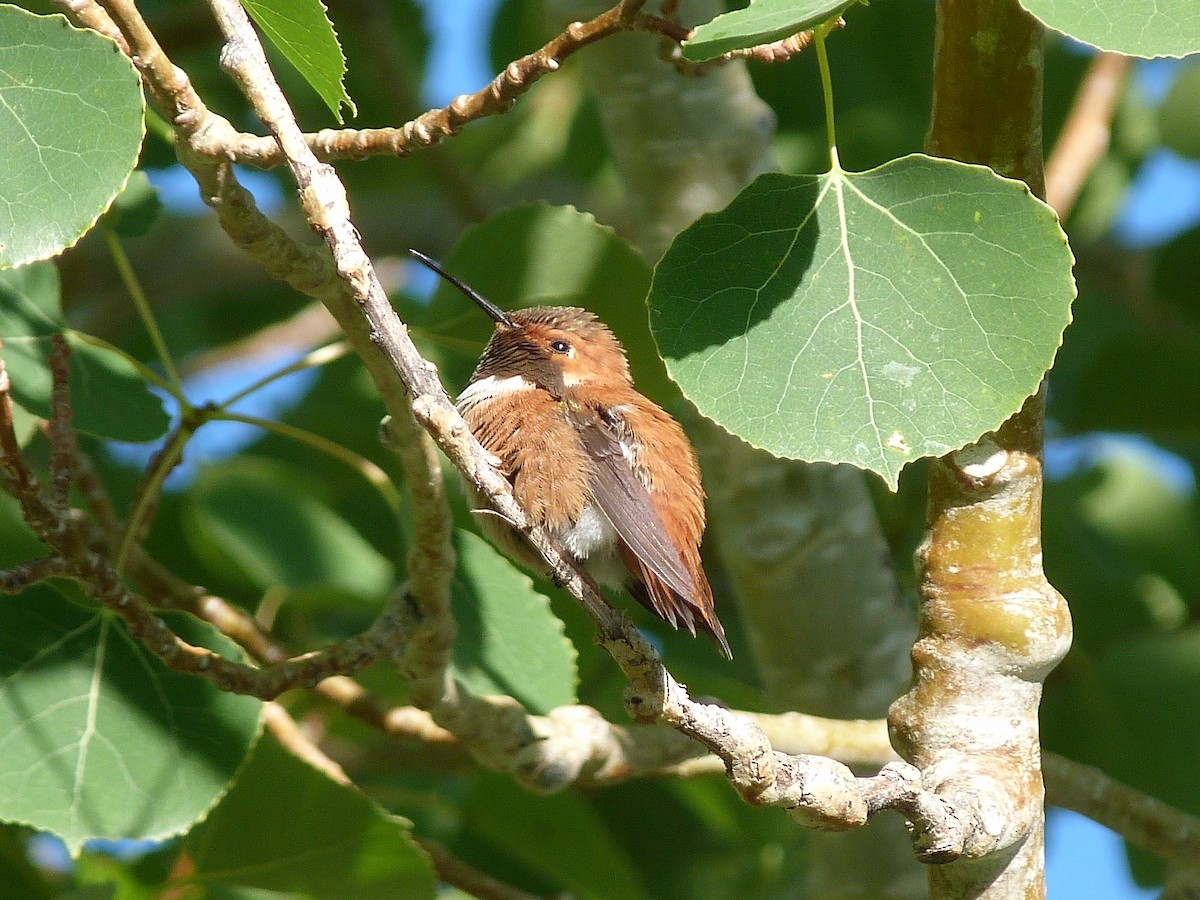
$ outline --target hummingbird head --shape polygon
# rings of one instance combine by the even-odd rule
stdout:
[[[592,385],[632,385],[629,369],[623,348],[607,327],[588,311],[571,307],[534,307],[508,313],[509,325],[497,320],[496,330],[485,349],[472,380],[489,377],[500,379],[515,376],[523,378],[559,397],[569,388]]]
[[[588,385],[633,386],[624,349],[608,328],[589,311],[573,307],[534,307],[508,312],[501,310],[477,292],[447,272],[433,260],[413,250],[411,254],[468,296],[496,322],[495,330],[485,349],[471,380],[521,378],[560,397],[569,388]]]

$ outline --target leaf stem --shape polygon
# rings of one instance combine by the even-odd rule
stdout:
[[[824,99],[827,143],[830,155],[830,172],[840,171],[840,163],[837,152],[832,81],[825,41],[825,36],[831,32],[835,22],[821,24],[813,31],[816,47]]]
[[[224,409],[213,410],[209,417],[212,420],[235,422],[255,426],[309,446],[342,462],[359,472],[379,493],[392,511],[399,513],[402,508],[402,500],[391,479],[385,471],[372,461],[342,445],[313,432],[287,423],[265,419]]]
[[[124,249],[112,228],[106,227],[104,231],[105,238],[121,279],[130,295],[147,330],[169,381],[174,388],[173,393],[182,394],[181,381],[162,334],[154,317],[141,286],[134,273]]]
[[[68,329],[68,333],[82,343],[114,353],[126,361],[138,372],[141,377],[171,396],[180,404],[181,410],[185,414],[191,410],[191,406],[179,386],[170,383],[155,371],[123,349],[97,336],[84,332]]]
[[[348,354],[352,349],[347,341],[338,341],[315,349],[301,358],[266,375],[227,398],[219,405],[223,408],[228,408],[240,400],[284,376],[309,368],[321,366],[334,361]]]

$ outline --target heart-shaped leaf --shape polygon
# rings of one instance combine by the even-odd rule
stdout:
[[[1180,57],[1200,51],[1200,6],[1193,0],[1126,0],[1116,3],[1100,3],[1095,0],[1020,0],[1023,6],[1046,25],[1077,40],[1101,49],[1134,56],[1149,57],[1165,56]]]
[[[54,256],[77,241],[94,224],[124,186],[136,162],[143,134],[143,100],[138,73],[112,41],[89,29],[75,29],[61,15],[37,16],[11,5],[0,5],[0,145],[3,155],[0,176],[0,269]]]
[[[1071,254],[1053,211],[1032,196],[1024,184],[1001,178],[987,169],[914,154],[860,175],[836,170],[821,176],[763,175],[723,210],[703,217],[679,235],[656,269],[651,296],[651,325],[674,379],[705,415],[755,445],[779,455],[814,461],[847,462],[878,473],[894,489],[901,467],[917,457],[945,454],[999,426],[1037,387],[1059,346],[1074,294]]]

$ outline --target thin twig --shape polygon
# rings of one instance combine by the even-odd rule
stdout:
[[[546,561],[554,575],[579,600],[598,627],[600,641],[631,680],[628,707],[639,722],[663,721],[712,750],[725,762],[730,782],[747,800],[758,805],[781,805],[808,823],[840,829],[863,823],[869,812],[869,781],[860,786],[851,771],[839,763],[818,757],[794,757],[774,751],[763,733],[748,720],[719,707],[692,702],[683,687],[668,673],[649,644],[567,559],[542,530],[534,528],[514,499],[508,482],[495,470],[446,395],[432,366],[419,355],[391,307],[350,222],[345,190],[332,169],[315,158],[269,68],[262,47],[243,9],[233,0],[209,0],[226,40],[221,64],[237,82],[258,115],[275,136],[293,174],[307,220],[328,247],[338,273],[354,302],[352,310],[330,306],[337,319],[361,326],[359,316],[367,319],[369,343],[348,335],[373,372],[380,353],[412,397],[412,411],[493,508],[516,526]],[[511,717],[529,727],[528,716],[514,704]],[[488,698],[487,703],[504,704],[504,698]]]
[[[130,296],[154,347],[164,371],[177,396],[182,394],[182,384],[176,367],[143,289],[133,269],[116,232],[110,227],[104,227],[103,230],[110,253],[121,280]]]
[[[57,513],[63,514],[68,507],[73,476],[73,462],[76,446],[75,434],[72,425],[72,414],[70,388],[70,368],[71,350],[64,334],[55,334],[52,338],[52,348],[49,363],[52,379],[51,412],[46,428],[51,447],[50,470],[50,504]]]
[[[1117,781],[1099,769],[1050,753],[1044,753],[1042,759],[1049,803],[1080,813],[1118,833],[1131,842],[1172,862],[1187,862],[1194,866],[1200,864],[1200,818],[1175,808],[1160,800]]]
[[[1063,220],[1068,216],[1089,176],[1109,147],[1113,115],[1131,64],[1130,58],[1117,53],[1105,52],[1097,55],[1090,64],[1078,89],[1072,109],[1060,135],[1046,163],[1046,201]]]

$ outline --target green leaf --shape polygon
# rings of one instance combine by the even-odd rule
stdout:
[[[194,877],[206,883],[241,886],[300,893],[329,900],[416,900],[434,897],[437,879],[426,856],[411,840],[409,823],[390,815],[351,786],[337,784],[281,747],[272,737],[263,736],[227,795],[202,824],[186,837],[185,845],[195,865]]]
[[[1163,144],[1178,154],[1195,159],[1200,159],[1200,62],[1193,61],[1182,68],[1170,91],[1158,110],[1158,121]]]
[[[0,5],[0,143],[5,160],[0,169],[0,269],[50,257],[75,243],[93,225],[123,187],[136,162],[143,134],[143,101],[138,74],[127,57],[110,40],[91,30],[73,28],[62,15],[36,16],[14,6]]]
[[[1174,635],[1136,638],[1117,646],[1098,663],[1098,674],[1111,694],[1114,716],[1107,726],[1131,736],[1138,750],[1133,759],[1125,755],[1099,761],[1106,771],[1125,782],[1188,811],[1200,810],[1200,786],[1187,766],[1179,763],[1200,738],[1200,712],[1193,701],[1200,690],[1200,629],[1191,627]]]
[[[549,305],[583,306],[600,316],[626,348],[635,382],[642,392],[661,403],[679,393],[671,384],[650,336],[645,301],[652,272],[642,257],[610,228],[597,223],[593,216],[570,207],[538,203],[507,209],[467,232],[444,262],[446,268],[503,308]],[[443,377],[454,392],[462,390],[495,326],[488,317],[455,288],[442,283],[433,296],[419,333],[425,344],[441,356]]]
[[[65,334],[71,347],[70,380],[74,426],[77,430],[112,440],[138,442],[153,440],[164,434],[171,423],[160,399],[152,393],[139,372],[127,359],[116,352],[87,343],[79,334],[65,327],[59,301],[58,273],[53,263],[41,262],[0,272],[0,339],[5,363],[11,377],[13,399],[40,418],[49,418],[52,383],[49,364],[53,334]]]
[[[189,495],[186,515],[187,537],[199,555],[218,571],[260,591],[270,588],[300,589],[322,587],[343,591],[365,600],[380,600],[392,586],[393,566],[314,492],[314,486],[301,470],[287,464],[255,457],[237,457],[202,472]]]
[[[225,693],[201,678],[172,672],[129,635],[114,614],[69,603],[49,587],[37,586],[17,596],[0,598],[0,764],[0,819],[25,823],[60,836],[74,853],[87,838],[162,839],[187,830],[220,797],[245,757],[257,732],[261,704],[257,699]],[[209,627],[183,616],[164,614],[175,631],[189,641],[237,659],[237,647]]]
[[[1183,235],[1155,255],[1154,296],[1159,305],[1153,317],[1131,309],[1126,297],[1111,298],[1088,290],[1076,304],[1078,319],[1069,330],[1063,348],[1050,376],[1049,415],[1069,432],[1104,431],[1128,431],[1144,433],[1167,441],[1192,440],[1200,431],[1200,409],[1190,401],[1200,390],[1200,341],[1195,332],[1195,255],[1200,249],[1200,229]]]
[[[550,796],[538,796],[522,790],[509,779],[489,774],[481,777],[468,805],[469,828],[495,847],[518,860],[531,871],[552,880],[572,895],[581,899],[638,900],[651,895],[638,876],[638,869],[604,822],[576,791],[568,791]]]
[[[332,24],[321,0],[242,0],[242,5],[271,42],[310,84],[333,113],[339,123],[343,122],[341,107],[346,106],[352,116],[358,114],[355,105],[346,92],[344,84],[346,69],[345,58]]]
[[[894,490],[901,467],[916,457],[947,454],[999,426],[1036,388],[1051,363],[1070,315],[1072,256],[1052,210],[1032,197],[1024,184],[1001,178],[987,169],[914,154],[860,175],[837,170],[821,176],[763,175],[722,211],[704,216],[678,236],[656,269],[651,296],[651,324],[672,375],[701,412],[747,441],[777,455],[815,461],[848,462],[879,474]]]
[[[695,62],[714,58],[730,51],[778,41],[814,27],[840,15],[860,0],[752,0],[748,7],[723,14],[695,29],[692,37],[683,44],[684,57]]]
[[[1127,0],[1123,2],[1101,3],[1094,0],[1021,0],[1023,6],[1047,26],[1076,40],[1104,50],[1142,57],[1181,56],[1200,51],[1200,6],[1193,0]]]
[[[536,591],[530,578],[519,571],[485,541],[471,533],[459,530],[454,535],[459,568],[453,584],[453,611],[459,627],[452,668],[454,677],[477,694],[507,694],[521,701],[531,712],[543,714],[558,706],[575,703],[578,678],[575,648],[565,637],[563,624],[552,612],[548,598]]]

